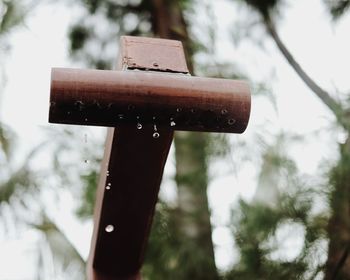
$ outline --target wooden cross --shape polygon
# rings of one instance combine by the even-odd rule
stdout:
[[[250,92],[247,83],[233,80],[193,77],[189,75],[181,42],[170,40],[122,36],[117,67],[118,71],[66,69],[52,68],[49,121],[55,123],[105,126],[109,127],[97,194],[94,217],[94,229],[88,265],[88,278],[97,280],[104,279],[141,279],[140,272],[157,200],[164,167],[175,130],[241,133],[247,128],[250,112]]]

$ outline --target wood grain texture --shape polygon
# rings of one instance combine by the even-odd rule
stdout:
[[[88,280],[141,280],[140,272],[151,227],[164,167],[175,130],[242,133],[246,129],[250,113],[250,92],[247,83],[240,81],[194,77],[189,76],[181,42],[177,41],[126,36],[121,38],[121,45],[117,67],[118,71],[87,70],[52,68],[49,121],[55,123],[109,126],[97,195],[94,216],[94,228],[88,263]],[[159,134],[157,138],[152,137],[156,127]]]
[[[173,137],[173,131],[166,128],[156,128],[160,138],[153,138],[154,126],[145,124],[138,130],[135,125],[130,125],[126,123],[120,123],[117,128],[108,128],[104,157],[102,162],[100,178],[96,198],[94,217],[94,227],[87,269],[88,280],[141,280],[141,269],[151,227],[165,164]],[[131,44],[126,45],[126,41],[122,37],[121,42],[121,49],[125,51]],[[80,102],[73,112],[83,113]],[[102,111],[96,112],[101,120],[107,117]],[[120,55],[117,68],[123,69],[122,57]],[[98,87],[109,87],[108,85],[98,84]],[[112,225],[114,230],[105,230]],[[102,101],[102,93],[97,100]],[[137,47],[142,47],[142,43],[138,43]],[[141,37],[140,42],[145,40]],[[133,42],[139,39],[135,38]],[[76,78],[72,76],[73,81]],[[85,124],[85,120],[81,124]]]
[[[90,253],[91,263],[93,268],[94,280],[109,279],[138,279],[150,230],[164,167],[173,136],[173,132],[165,129],[158,130],[160,136],[156,139],[152,137],[153,127],[149,126],[139,130],[132,126],[125,125],[114,129],[110,129],[108,135],[105,155],[102,165],[101,176],[95,209],[95,229]],[[114,229],[110,232],[105,230],[110,224]]]
[[[242,133],[246,128],[249,120],[250,110],[250,92],[248,84],[243,81],[224,79],[193,77],[181,74],[172,74],[159,72],[141,71],[119,71],[87,70],[54,68],[52,72],[50,113],[49,118],[50,122],[73,124],[95,125],[115,127],[121,124],[131,124],[136,125],[136,123],[149,124],[157,123],[157,125],[178,130],[215,132]]]

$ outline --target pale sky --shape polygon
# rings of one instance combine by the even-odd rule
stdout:
[[[297,161],[299,168],[306,174],[317,175],[319,163],[335,159],[335,139],[341,142],[342,136],[341,132],[331,135],[326,128],[332,125],[332,116],[323,105],[304,85],[279,53],[271,40],[266,41],[265,50],[256,47],[254,43],[244,41],[236,47],[230,40],[230,35],[225,30],[238,26],[238,12],[228,1],[221,0],[216,1],[214,14],[219,23],[217,49],[218,56],[221,61],[230,61],[239,65],[257,82],[267,82],[277,98],[278,116],[274,113],[270,104],[260,98],[253,98],[251,121],[245,134],[233,136],[253,144],[253,136],[262,124],[267,124],[269,133],[276,133],[282,129],[287,132],[292,132],[307,136],[307,141],[299,145],[293,145],[290,152]],[[19,150],[22,154],[43,139],[42,128],[47,125],[50,72],[51,67],[75,67],[69,59],[67,51],[67,28],[79,11],[73,8],[52,4],[40,6],[28,17],[26,27],[19,30],[11,37],[12,49],[5,62],[8,80],[0,114],[3,121],[15,129],[20,139]],[[350,61],[349,14],[333,26],[320,0],[290,1],[279,27],[280,35],[295,57],[312,77],[332,93],[336,87],[340,91],[350,91],[349,66]],[[255,162],[245,164],[241,167],[236,164],[237,174],[233,173],[233,167],[227,167],[227,163],[220,162],[213,165],[210,173],[222,175],[214,177],[209,189],[210,204],[213,210],[212,220],[216,227],[213,233],[213,239],[216,246],[216,261],[220,268],[225,269],[235,260],[231,234],[225,226],[229,221],[230,209],[240,196],[248,200],[255,194],[257,170]],[[28,260],[35,247],[38,237],[35,233],[29,231],[17,236],[8,237],[0,236],[0,280],[14,279],[18,280],[31,279],[35,264]],[[76,203],[69,192],[62,193],[65,211],[52,207],[49,212],[86,259],[89,250],[91,230],[91,223],[82,224],[75,219],[72,212]],[[165,178],[174,173],[173,159],[169,158]],[[162,187],[169,190],[168,194],[174,189],[170,183]],[[198,13],[198,24],[202,23],[203,14]],[[298,246],[287,240],[287,248]],[[324,130],[318,135],[314,134],[320,127]],[[231,172],[223,174],[222,168]],[[96,133],[102,133],[100,128]],[[200,32],[198,26],[195,31]]]

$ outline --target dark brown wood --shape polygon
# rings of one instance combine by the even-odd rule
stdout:
[[[93,280],[141,280],[140,271],[150,230],[164,167],[172,140],[173,129],[241,133],[247,128],[250,111],[250,95],[248,86],[245,82],[220,79],[209,79],[189,76],[181,43],[177,41],[134,37],[122,37],[117,69],[121,71],[82,70],[54,68],[52,72],[49,121],[57,123],[95,125],[117,127],[108,129],[105,151],[97,193],[94,217],[94,228],[88,264],[88,279]]]
[[[106,147],[106,151],[102,167],[98,198],[95,215],[95,231],[92,246],[93,250],[90,255],[96,280],[100,277],[113,277],[110,279],[128,279],[138,273],[141,266],[154,211],[154,207],[156,203],[164,167],[173,136],[171,130],[158,129],[159,138],[152,138],[153,126],[147,126],[138,131],[134,126],[124,125],[115,130],[110,128]]]
[[[159,138],[154,138],[154,124],[144,124],[141,130],[134,125],[120,124],[117,129],[109,128],[106,143],[104,158],[102,164],[100,179],[96,200],[94,219],[94,229],[88,263],[88,279],[93,280],[141,280],[140,271],[150,230],[164,167],[173,136],[173,131],[166,128],[156,127]],[[131,41],[122,36],[121,43],[121,53],[117,67],[126,70],[122,62],[126,61],[125,56],[131,57],[127,52],[129,46],[136,53],[147,47],[141,43],[153,39],[137,38]],[[173,43],[178,47],[178,41]],[[175,48],[180,52],[182,48]],[[158,48],[155,44],[152,49]],[[168,67],[172,68],[170,62]]]
[[[241,133],[247,128],[250,112],[250,96],[248,84],[243,81],[210,78],[192,77],[187,75],[163,73],[144,71],[119,71],[87,70],[54,68],[52,72],[50,118],[50,122],[73,124],[80,124],[106,126],[117,126],[121,124],[154,124],[178,130]]]

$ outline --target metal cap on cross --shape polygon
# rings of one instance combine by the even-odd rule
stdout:
[[[149,234],[164,168],[168,153],[173,137],[174,130],[241,133],[246,129],[249,119],[251,102],[248,84],[243,81],[196,77],[189,75],[182,45],[180,41],[139,37],[123,36],[121,40],[117,71],[52,68],[49,121],[55,123],[105,126],[109,127],[97,194],[94,217],[94,228],[88,266],[88,279],[140,279],[140,271]]]

